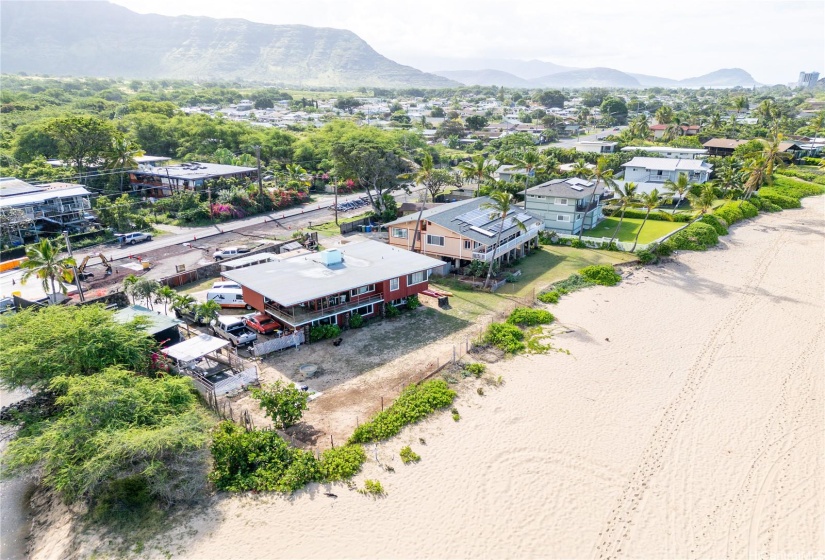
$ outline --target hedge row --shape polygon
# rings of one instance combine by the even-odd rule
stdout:
[[[693,217],[693,213],[681,212],[674,214],[659,211],[650,213],[648,220],[661,221],[667,221],[685,223],[689,222]],[[624,211],[624,218],[639,219],[645,219],[646,211],[629,208]],[[617,218],[621,217],[621,210],[617,208],[607,207],[604,211],[605,215]]]
[[[690,250],[703,251],[718,244],[718,234],[714,228],[706,223],[698,222],[694,222],[685,228],[679,231],[666,240],[663,245],[672,250]]]

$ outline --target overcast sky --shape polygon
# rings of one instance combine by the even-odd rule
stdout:
[[[459,69],[461,64],[447,63],[446,59],[482,58],[538,59],[575,67],[606,66],[624,71],[680,79],[699,75],[721,68],[741,67],[751,73],[759,83],[784,83],[795,81],[800,70],[825,72],[825,1],[772,0],[768,1],[710,0],[440,0],[114,0],[136,12],[170,15],[199,15],[220,18],[241,18],[263,23],[308,25],[352,30],[387,58],[425,70]]]

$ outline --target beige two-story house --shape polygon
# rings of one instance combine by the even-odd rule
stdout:
[[[585,230],[594,228],[604,217],[601,203],[614,195],[602,185],[597,185],[593,182],[577,178],[552,180],[525,190],[525,210],[542,219],[545,229],[567,234],[578,234],[583,226]]]
[[[413,212],[386,225],[390,245],[438,258],[456,267],[465,266],[474,260],[489,262],[494,259],[506,262],[524,255],[529,248],[537,246],[537,236],[542,227],[542,221],[521,208],[512,208],[504,220],[500,243],[496,245],[499,231],[502,226],[500,216],[481,206],[490,201],[489,197],[478,197],[472,199],[446,204],[420,212]]]

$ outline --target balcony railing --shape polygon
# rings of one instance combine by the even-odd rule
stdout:
[[[487,251],[473,252],[472,255],[473,260],[488,262],[492,259],[502,255],[515,248],[520,246],[525,243],[534,238],[538,235],[539,224],[535,224],[527,232],[506,243],[503,243],[493,251],[491,247]]]
[[[314,320],[348,311],[371,304],[379,303],[383,302],[383,294],[375,294],[371,295],[355,296],[348,301],[344,303],[332,306],[324,307],[318,310],[309,310],[299,306],[295,306],[288,308],[283,308],[267,302],[265,310],[278,320],[293,327],[308,323]]]

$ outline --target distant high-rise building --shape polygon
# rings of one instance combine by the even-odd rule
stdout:
[[[819,72],[806,72],[802,71],[804,72],[800,72],[797,84],[798,87],[809,88],[813,87],[819,79]]]

